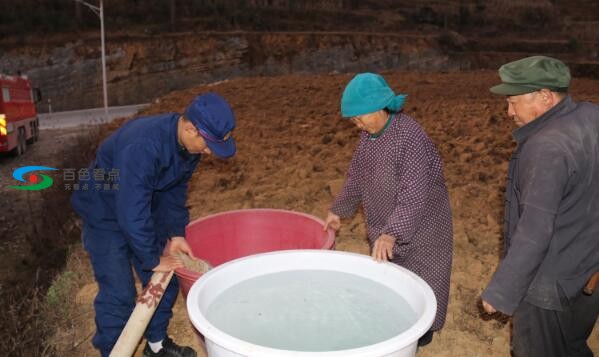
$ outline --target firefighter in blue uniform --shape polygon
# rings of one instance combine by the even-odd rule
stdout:
[[[87,190],[74,191],[72,205],[83,221],[83,244],[89,254],[99,289],[94,302],[97,330],[92,342],[103,356],[108,356],[134,308],[136,295],[132,266],[145,287],[154,271],[169,271],[184,265],[174,254],[181,252],[191,255],[191,251],[184,237],[184,229],[190,219],[185,205],[188,182],[202,155],[213,154],[222,158],[228,158],[235,154],[236,146],[231,134],[235,126],[234,114],[228,103],[216,93],[206,93],[195,98],[183,114],[172,113],[141,118],[129,122],[105,140],[99,148],[90,170],[117,173],[118,189],[96,190],[101,178],[91,174]],[[167,329],[178,290],[177,280],[172,279],[145,333],[148,343],[145,347],[143,356],[196,356],[196,352],[189,347],[178,346],[167,335]],[[169,252],[162,252],[169,239]]]

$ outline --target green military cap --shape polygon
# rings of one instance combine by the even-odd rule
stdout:
[[[532,56],[502,65],[499,70],[499,75],[503,83],[493,87],[489,90],[496,94],[511,96],[529,93],[545,88],[555,92],[566,92],[569,86],[571,77],[569,69],[563,62],[557,59],[545,56]]]

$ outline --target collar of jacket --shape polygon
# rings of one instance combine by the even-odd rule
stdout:
[[[391,113],[387,121],[382,129],[377,133],[373,134],[369,134],[369,140],[375,140],[384,134],[385,131],[392,123],[394,121],[397,114],[395,113]]]
[[[559,116],[559,114],[564,112],[568,110],[574,103],[569,95],[559,103],[536,119],[521,127],[513,131],[513,137],[519,145],[537,132],[543,127],[552,119]]]

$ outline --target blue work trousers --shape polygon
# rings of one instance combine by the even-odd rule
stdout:
[[[142,270],[140,261],[135,257],[122,232],[96,229],[86,225],[83,231],[83,244],[89,254],[96,280],[99,286],[99,291],[94,301],[96,330],[92,343],[101,352],[102,356],[108,356],[135,307],[137,294],[134,283],[133,268],[141,281],[144,289],[154,272]],[[172,308],[178,294],[178,281],[173,278],[167,288],[145,332],[145,336],[148,341],[157,342],[165,338],[169,321],[172,316]],[[166,242],[166,237],[160,247],[161,252]]]

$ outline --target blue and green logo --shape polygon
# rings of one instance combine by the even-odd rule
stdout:
[[[30,174],[26,181],[23,176],[34,171],[53,171],[58,169],[49,167],[41,166],[25,166],[20,168],[19,168],[13,172],[13,178],[21,182],[30,183],[30,185],[12,186],[7,187],[19,190],[37,191],[45,189],[49,187],[53,184],[53,179],[47,175],[41,174]]]

